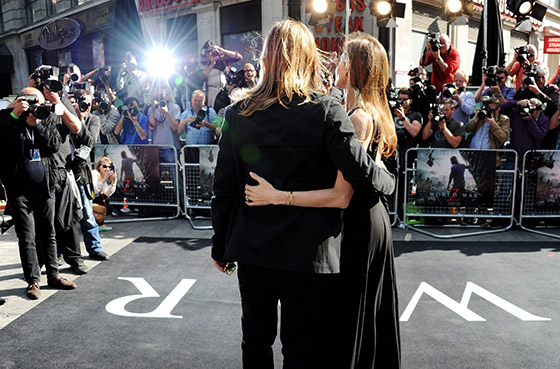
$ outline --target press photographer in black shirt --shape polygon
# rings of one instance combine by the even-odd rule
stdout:
[[[38,255],[42,256],[45,265],[49,287],[61,289],[74,289],[77,285],[59,276],[56,251],[57,245],[55,237],[55,189],[58,180],[54,168],[53,155],[60,149],[61,137],[56,127],[61,118],[53,113],[55,109],[61,114],[61,108],[57,108],[54,104],[45,103],[45,99],[39,90],[32,87],[22,89],[19,97],[8,108],[0,112],[0,144],[11,151],[11,166],[2,166],[3,170],[0,174],[0,179],[5,186],[10,204],[20,251],[20,256],[25,279],[28,284],[26,295],[31,299],[37,299],[41,296],[40,285],[41,274]]]

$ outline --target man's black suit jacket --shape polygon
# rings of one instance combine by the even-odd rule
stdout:
[[[352,124],[344,109],[334,98],[315,94],[312,102],[301,104],[302,98],[294,99],[286,108],[277,104],[246,117],[240,115],[239,102],[228,109],[220,143],[214,182],[214,198],[212,202],[212,216],[214,229],[212,259],[219,261],[235,261],[273,269],[315,273],[338,273],[340,269],[339,262],[342,225],[341,210],[332,208],[309,208],[290,206],[270,206],[250,207],[245,204],[244,188],[246,183],[255,184],[249,175],[250,170],[268,180],[275,188],[285,191],[301,191],[332,188],[335,182],[338,169],[354,188],[386,194],[391,194],[394,188],[394,177],[388,172],[376,166],[359,143]]]

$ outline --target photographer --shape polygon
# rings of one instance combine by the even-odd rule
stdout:
[[[116,100],[116,94],[114,90],[110,87],[112,75],[111,74],[111,66],[102,66],[95,69],[86,75],[93,75],[96,73],[98,74],[96,79],[94,83],[95,91],[95,95],[101,99],[111,104]]]
[[[424,141],[429,140],[429,146],[436,148],[457,148],[461,146],[462,141],[465,136],[465,125],[461,122],[454,120],[453,117],[455,106],[453,100],[448,99],[443,102],[442,114],[441,112],[431,110],[428,116],[428,122],[424,127],[422,133],[422,137]]]
[[[453,82],[454,75],[460,65],[460,56],[457,50],[453,48],[448,35],[435,33],[436,34],[429,34],[427,42],[423,54],[420,59],[420,66],[432,65],[432,69],[431,84],[435,86],[437,92],[441,92],[444,84],[447,83]]]
[[[132,53],[128,52],[125,55],[125,60],[121,65],[118,73],[116,93],[119,98],[123,101],[127,100],[129,98],[135,98],[139,108],[143,109],[147,100],[145,99],[150,87],[148,74],[143,71],[139,70],[137,61],[135,57]]]
[[[140,107],[139,100],[134,97],[129,97],[121,108],[122,110],[122,114],[114,129],[114,134],[118,136],[121,144],[129,145],[130,144],[148,144],[148,134],[149,124],[147,116],[140,112]]]
[[[495,66],[491,66],[487,68],[483,68],[483,82],[474,95],[477,103],[482,101],[484,96],[495,97],[499,99],[500,104],[504,104],[508,101],[513,100],[515,93],[515,89],[506,85],[507,76],[507,72],[505,68]]]
[[[256,85],[257,79],[257,72],[254,65],[251,63],[246,63],[243,67],[243,79],[239,85],[240,88],[250,88]]]
[[[500,102],[497,97],[483,99],[483,108],[477,110],[474,118],[469,121],[466,126],[466,132],[469,133],[464,147],[476,149],[500,149],[510,136],[510,121],[508,117],[500,113]]]
[[[73,102],[76,113],[82,124],[82,130],[77,134],[72,134],[72,141],[74,148],[74,158],[72,163],[72,167],[77,185],[80,193],[82,205],[82,217],[80,221],[80,225],[85,246],[87,251],[91,258],[102,261],[109,259],[109,255],[102,250],[98,226],[94,217],[92,203],[93,197],[91,194],[93,189],[90,154],[98,138],[100,127],[100,122],[99,118],[91,113],[92,101],[92,95],[90,91],[80,90],[70,96],[70,101]]]
[[[430,84],[425,68],[421,67],[417,67],[410,70],[407,74],[411,77],[409,81],[411,92],[411,110],[421,113],[424,122],[427,122],[431,104],[436,104],[437,92],[434,86]]]
[[[511,101],[501,106],[501,112],[510,118],[511,134],[510,148],[516,151],[521,159],[526,151],[541,149],[543,141],[547,133],[549,126],[549,120],[547,116],[543,114],[543,105],[541,101],[535,98],[529,100]],[[519,164],[523,161],[519,159]]]
[[[206,79],[207,104],[213,107],[215,98],[221,89],[226,86],[226,82],[225,73],[228,73],[230,65],[242,59],[242,55],[238,52],[224,49],[216,45],[211,41],[207,41],[203,46],[201,52],[202,64],[206,67],[202,72]]]
[[[440,103],[445,99],[451,99],[455,102],[456,106],[453,117],[456,120],[464,123],[465,125],[469,120],[471,115],[474,113],[476,102],[473,94],[466,90],[467,80],[466,72],[459,70],[455,74],[454,79],[454,83],[445,84],[442,91],[438,99],[438,103]]]
[[[71,145],[71,134],[78,134],[82,129],[82,123],[76,114],[73,106],[66,96],[61,97],[64,88],[58,79],[59,72],[57,67],[42,65],[35,70],[30,79],[34,85],[43,90],[44,97],[56,107],[62,115],[52,113],[48,119],[53,119],[57,122],[56,127],[61,137],[61,144],[59,149],[53,156],[53,165],[57,180],[55,186],[56,190],[55,207],[56,218],[55,222],[56,236],[58,251],[62,253],[65,261],[69,264],[73,272],[77,274],[85,274],[90,269],[85,265],[81,250],[78,223],[81,217],[79,198],[74,196],[74,190],[77,191],[72,170],[73,153]]]
[[[114,130],[120,118],[120,115],[117,108],[113,105],[109,103],[100,96],[96,96],[93,101],[92,112],[99,117],[100,123],[100,133],[98,137],[97,143],[108,144],[119,144],[119,137],[115,135]]]
[[[24,277],[28,285],[26,294],[29,299],[38,299],[41,295],[40,289],[41,271],[39,255],[46,267],[48,287],[67,290],[76,288],[76,284],[60,277],[58,273],[57,246],[55,228],[55,191],[58,180],[54,155],[60,148],[62,138],[57,127],[60,117],[51,115],[51,107],[47,104],[41,92],[35,88],[27,87],[20,92],[20,96],[12,103],[10,108],[0,111],[0,146],[10,150],[11,158],[2,158],[11,162],[1,167],[0,178],[6,189],[16,231]]]
[[[166,82],[160,82],[160,86],[155,87],[151,105],[148,112],[149,120],[149,127],[152,132],[152,144],[161,145],[170,145],[175,147],[179,151],[180,147],[179,138],[177,132],[181,111],[178,105],[173,102],[174,100],[170,89]],[[176,163],[175,152],[169,148],[162,148],[160,151],[160,162],[169,163]]]
[[[544,65],[531,64],[524,68],[522,86],[516,93],[514,96],[514,100],[520,100],[536,98],[547,105],[544,113],[550,119],[556,111],[558,105],[559,91],[558,86],[554,85],[545,84],[548,76],[548,68]]]
[[[537,50],[535,46],[530,44],[514,49],[514,57],[510,62],[505,68],[509,76],[515,76],[516,92],[522,85],[524,68],[528,65],[536,63],[540,65],[541,63],[535,60],[537,54]]]
[[[401,168],[403,167],[404,153],[410,148],[415,147],[418,142],[418,136],[422,128],[422,117],[420,113],[412,110],[411,107],[413,102],[412,91],[406,87],[398,91],[398,100],[393,103],[392,111],[394,115],[394,120],[398,139],[399,153]]]
[[[213,139],[216,128],[216,113],[212,107],[207,108],[204,106],[205,98],[204,92],[200,90],[195,90],[191,99],[191,107],[183,112],[181,116],[181,120],[178,127],[178,133],[185,141],[185,145],[193,145],[200,144],[205,145],[213,143]]]

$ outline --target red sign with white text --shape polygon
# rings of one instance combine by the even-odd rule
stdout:
[[[544,53],[555,54],[560,54],[560,37],[556,36],[545,36],[544,41]]]

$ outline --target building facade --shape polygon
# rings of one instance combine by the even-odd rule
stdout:
[[[244,57],[236,66],[241,67],[242,63],[257,60],[262,44],[262,35],[266,34],[274,21],[290,17],[305,21],[310,17],[306,10],[306,0],[58,0],[8,0],[1,3],[0,36],[0,95],[6,96],[26,86],[29,74],[39,65],[46,64],[64,68],[71,63],[78,64],[84,73],[101,65],[110,65],[118,69],[117,51],[129,47],[148,52],[152,46],[163,45],[170,47],[179,59],[197,60],[202,46],[206,41],[211,40],[227,49],[239,51]],[[475,0],[475,12],[468,20],[468,25],[454,26],[445,21],[440,0],[398,0],[406,4],[404,18],[396,18],[397,28],[378,27],[376,19],[369,11],[370,0],[350,0],[349,32],[356,30],[371,34],[378,38],[388,50],[395,86],[406,86],[408,80],[407,71],[418,64],[428,32],[448,33],[462,60],[461,68],[471,75],[483,0]],[[560,36],[560,21],[559,0],[544,0],[548,10],[542,22],[534,21],[532,32],[516,32],[514,19],[505,8],[505,0],[501,0],[501,5],[504,33],[504,47],[507,52],[506,62],[513,58],[512,48],[529,43],[536,45],[539,51],[538,59],[546,64],[553,73],[560,61],[559,54],[544,53],[545,36]],[[315,35],[317,46],[328,52],[338,51],[343,40],[346,21],[344,0],[335,0],[335,14],[328,22],[319,26],[309,26]],[[143,31],[143,42],[141,46],[115,42],[115,32],[123,32],[122,22],[128,22],[130,18],[119,13],[126,2],[132,6]]]

